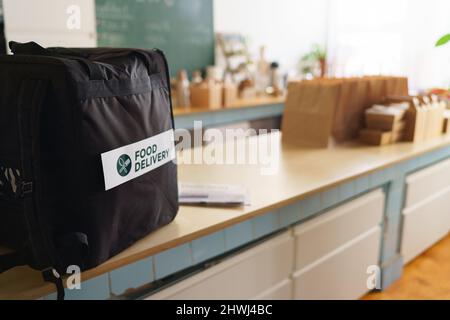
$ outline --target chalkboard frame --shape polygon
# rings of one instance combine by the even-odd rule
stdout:
[[[190,74],[195,70],[214,64],[214,51],[215,41],[213,23],[213,0],[96,0],[96,7],[98,42],[99,47],[131,47],[147,49],[159,48],[167,55],[171,76],[175,75],[180,69],[186,69]]]

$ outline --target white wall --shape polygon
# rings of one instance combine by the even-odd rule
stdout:
[[[450,87],[450,45],[436,48],[435,44],[438,39],[445,34],[450,33],[450,1],[446,0],[408,0],[408,13],[404,31],[404,69],[406,74],[410,77],[413,88],[420,89],[432,86],[437,86],[446,88]]]
[[[91,47],[96,45],[96,29],[94,0],[3,0],[3,4],[5,25],[5,35],[7,41],[13,40],[20,42],[34,41],[44,46],[56,46]],[[74,29],[68,28],[67,23],[72,14],[66,11],[71,5],[75,5],[79,7],[80,11],[80,29]]]
[[[450,0],[266,0],[214,0],[214,26],[216,32],[238,32],[248,36],[251,51],[256,59],[259,46],[267,45],[267,59],[279,61],[283,71],[296,69],[300,57],[310,49],[312,44],[317,43],[328,46],[330,61],[333,66],[330,70],[338,75],[353,75],[369,73],[402,74],[409,76],[413,90],[434,86],[442,86],[446,87],[450,85],[450,46],[434,49],[434,43],[440,35],[450,32]],[[96,46],[95,0],[3,0],[6,39],[22,42],[34,40],[45,46]],[[66,10],[73,3],[80,7],[81,29],[72,31],[66,27],[69,16]]]
[[[409,76],[412,90],[419,90],[435,86],[450,87],[450,45],[435,49],[434,44],[439,36],[450,32],[450,0],[256,0],[214,0],[214,23],[216,32],[238,32],[248,36],[253,57],[257,57],[257,50],[260,45],[266,45],[268,59],[280,61],[283,70],[295,68],[301,55],[309,50],[312,43],[317,43],[328,46],[330,73],[340,76],[352,76],[366,74],[392,74]]]
[[[214,0],[214,26],[216,32],[238,32],[248,36],[249,40],[249,48],[256,58],[259,46],[267,45],[267,57],[270,61],[275,60],[281,63],[282,71],[296,67],[301,56],[308,51],[314,43],[325,45],[327,38],[327,25],[329,0]]]
[[[410,88],[414,91],[435,86],[450,87],[450,46],[435,48],[436,41],[443,35],[450,32],[450,0],[332,0],[331,5],[329,25],[330,30],[328,44],[330,61],[336,74],[344,76],[351,76],[365,74],[386,74],[407,75],[410,81]]]

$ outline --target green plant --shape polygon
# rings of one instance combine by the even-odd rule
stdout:
[[[317,44],[315,44],[314,46],[313,44],[312,50],[306,54],[302,57],[302,61],[317,61],[326,60],[326,49],[323,47]]]
[[[325,48],[317,44],[314,44],[311,51],[302,56],[299,65],[301,74],[305,75],[309,74],[313,76],[318,76],[323,77],[326,75],[327,69],[326,61],[327,59],[327,53]],[[317,70],[317,72],[314,71]]]
[[[447,34],[443,36],[437,41],[435,46],[437,47],[440,46],[447,44],[449,41],[450,43],[450,34]]]

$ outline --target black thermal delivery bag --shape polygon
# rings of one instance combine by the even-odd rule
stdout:
[[[65,274],[68,266],[77,265],[83,270],[95,267],[128,247],[154,230],[173,221],[178,209],[177,172],[175,161],[174,129],[167,62],[161,51],[117,48],[44,48],[33,42],[21,44],[10,41],[11,55],[0,55],[0,246],[12,249],[0,257],[0,272],[18,265],[29,265],[35,269],[43,271],[44,279],[57,284],[59,297],[63,297],[61,275]]]

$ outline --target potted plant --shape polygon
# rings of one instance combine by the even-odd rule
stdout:
[[[318,66],[319,70],[319,76],[322,78],[326,76],[327,72],[327,63],[326,59],[327,59],[326,49],[316,43],[312,48],[312,50],[303,56],[300,61],[301,69],[302,74],[312,74],[315,66]]]

